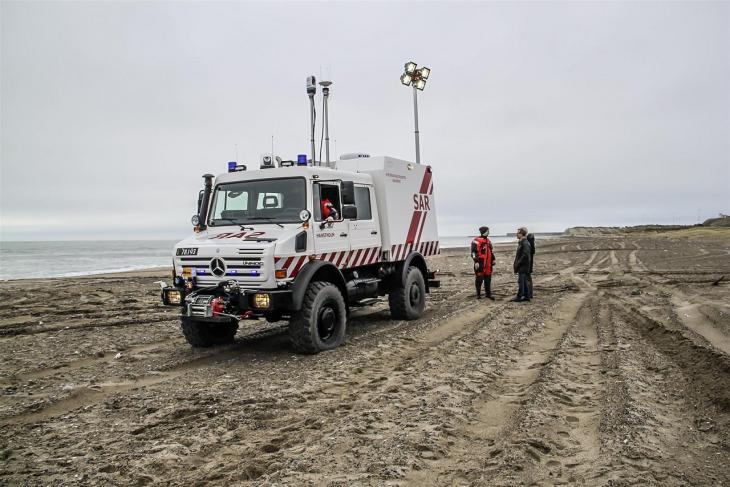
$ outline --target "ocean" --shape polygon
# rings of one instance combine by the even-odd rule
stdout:
[[[0,242],[0,280],[32,278],[69,277],[167,267],[171,265],[172,251],[175,241],[152,240],[148,241],[44,241],[22,242]],[[440,238],[441,248],[468,247],[473,237],[468,236],[444,236]],[[514,241],[514,237],[494,236],[492,242]]]
[[[32,242],[0,242],[0,280],[27,278],[67,277],[126,271],[172,266],[172,251],[175,241],[36,241]]]

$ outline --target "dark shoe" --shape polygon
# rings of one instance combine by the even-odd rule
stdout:
[[[476,299],[481,299],[481,295],[479,294],[477,294],[476,297]]]
[[[520,298],[516,297],[512,299],[511,298],[510,302],[520,302],[523,300]]]
[[[486,297],[491,300],[494,301],[495,299],[495,297],[491,295],[487,295]]]

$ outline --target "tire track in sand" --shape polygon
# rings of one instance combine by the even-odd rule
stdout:
[[[133,379],[120,381],[112,379],[91,385],[75,387],[66,397],[42,405],[39,409],[0,419],[0,425],[12,422],[25,424],[46,420],[84,406],[89,406],[115,394],[122,394],[142,388],[156,386],[176,379],[188,373],[229,360],[257,353],[256,350],[247,349],[247,345],[255,342],[277,340],[287,331],[285,325],[248,334],[236,340],[234,344],[206,349],[203,356],[199,356],[163,370],[155,371]],[[410,326],[434,322],[450,315],[466,313],[455,320],[447,320],[447,326],[438,326],[435,331],[437,340],[446,338],[449,334],[460,332],[459,328],[474,318],[469,311],[475,309],[475,304],[464,308],[440,313],[433,309],[427,312],[426,319],[409,322]],[[28,373],[24,379],[43,378],[96,365],[114,360],[112,354],[104,357],[90,357],[75,361],[56,369],[41,369]],[[380,329],[365,331],[356,329],[353,337],[348,331],[348,338],[357,341],[359,338],[388,333],[401,322],[388,322]],[[353,313],[350,324],[355,325],[385,311],[383,308],[373,310],[358,310]],[[134,347],[127,352],[144,352],[157,347],[158,343],[152,343],[138,347]],[[459,290],[456,295],[464,294],[466,290]]]
[[[71,390],[69,395],[53,402],[45,404],[38,410],[27,412],[4,418],[0,421],[0,425],[11,424],[27,424],[46,420],[84,406],[90,406],[112,395],[124,393],[141,388],[153,386],[176,379],[189,372],[198,370],[203,367],[214,365],[225,361],[259,353],[256,349],[243,348],[257,341],[260,346],[267,342],[278,339],[283,332],[282,328],[271,328],[266,330],[248,335],[231,345],[206,349],[205,355],[194,358],[164,370],[156,371],[130,380],[118,381],[111,380],[91,385],[77,387]],[[94,362],[92,357],[90,362],[82,362],[80,366],[86,366]],[[45,370],[35,372],[45,374]]]
[[[445,457],[433,463],[428,470],[412,471],[406,479],[406,485],[445,485],[461,483],[487,482],[493,484],[499,471],[495,466],[508,464],[511,472],[513,463],[511,457],[518,451],[522,452],[524,468],[530,463],[524,459],[540,458],[557,449],[547,441],[531,435],[525,435],[515,442],[507,443],[504,438],[519,428],[530,414],[532,404],[550,396],[555,404],[562,402],[558,415],[563,423],[557,437],[564,435],[579,446],[570,451],[580,451],[589,443],[591,455],[597,452],[595,412],[584,404],[571,402],[571,396],[578,387],[589,388],[595,377],[598,358],[595,352],[597,337],[590,320],[581,315],[580,337],[573,338],[575,343],[567,341],[568,333],[576,327],[576,316],[580,313],[585,314],[587,291],[570,295],[561,302],[552,317],[538,334],[531,336],[512,363],[506,364],[504,371],[488,388],[488,392],[473,403],[473,411],[467,420],[458,425],[451,435],[452,444]],[[578,377],[569,374],[574,364],[555,365],[557,359],[574,351],[579,361],[590,362],[590,372]],[[562,367],[561,372],[567,375],[567,384],[543,384],[545,374],[558,367]],[[550,467],[566,464],[574,466],[582,462],[572,457],[563,455],[562,461],[546,459]]]

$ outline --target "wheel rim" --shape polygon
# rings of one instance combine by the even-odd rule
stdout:
[[[409,293],[409,299],[411,307],[416,307],[420,304],[422,293],[421,295],[421,290],[417,283],[412,283]]]
[[[327,341],[333,338],[335,334],[337,322],[337,313],[332,304],[326,303],[319,309],[317,324],[317,328],[319,336],[322,341]]]

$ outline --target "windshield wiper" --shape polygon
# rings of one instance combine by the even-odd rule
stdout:
[[[248,220],[265,220],[275,224],[282,228],[284,228],[284,226],[278,222],[272,221],[274,219],[270,217],[266,217],[258,216],[256,217],[249,217]]]
[[[218,226],[214,223],[217,221],[224,221],[232,223],[233,225],[237,225],[243,230],[248,230],[246,229],[254,230],[253,227],[247,227],[243,224],[242,223],[238,223],[236,220],[227,218],[219,218],[211,221],[211,225],[214,226]]]

